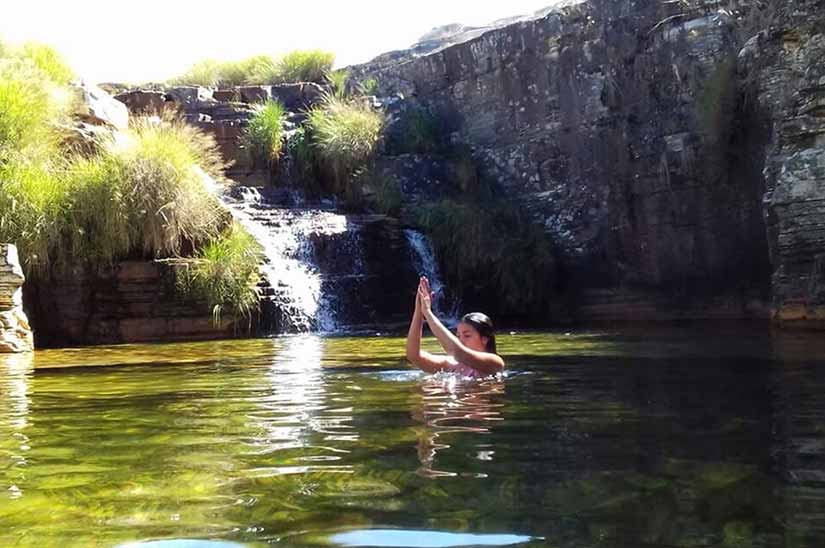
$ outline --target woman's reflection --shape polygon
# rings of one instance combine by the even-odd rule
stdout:
[[[421,464],[417,472],[421,476],[432,478],[444,476],[455,476],[462,472],[439,470],[436,466],[436,455],[450,448],[449,440],[454,439],[450,434],[465,433],[471,435],[488,434],[494,422],[502,420],[500,409],[504,405],[498,401],[504,392],[504,382],[499,378],[479,381],[459,380],[456,376],[439,374],[425,378],[420,386],[421,396],[420,402],[413,411],[412,417],[423,425],[419,429],[417,447],[419,460]],[[493,459],[494,451],[491,443],[473,442],[476,460],[489,461]]]

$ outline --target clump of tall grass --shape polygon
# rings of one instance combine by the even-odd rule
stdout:
[[[336,97],[343,99],[347,93],[347,83],[349,79],[349,73],[344,70],[338,70],[336,71],[332,71],[326,74],[326,81],[330,89],[330,93]]]
[[[339,192],[344,190],[348,178],[371,157],[381,136],[384,125],[384,114],[362,100],[347,100],[329,94],[323,102],[312,109],[308,114],[307,123],[315,150],[326,172],[331,175],[333,183],[333,191]]]
[[[389,152],[393,154],[424,154],[445,153],[448,148],[445,137],[447,133],[443,120],[428,109],[418,107],[411,109],[403,113],[398,121],[394,126],[387,139],[387,147]]]
[[[2,58],[0,62],[0,161],[5,161],[11,153],[24,153],[30,157],[40,151],[41,156],[48,157],[59,141],[59,133],[56,129],[68,112],[69,96],[67,92],[54,84],[50,77],[29,60],[18,58]]]
[[[220,69],[220,62],[212,59],[206,59],[197,62],[181,75],[168,80],[168,85],[188,85],[210,87],[217,86],[220,79],[219,75]]]
[[[368,77],[359,83],[358,87],[361,94],[367,96],[374,96],[378,94],[379,88],[379,82],[376,78],[372,77]]]
[[[22,59],[31,61],[35,66],[53,82],[59,85],[64,85],[69,83],[75,76],[74,72],[61,55],[52,47],[47,45],[30,42],[23,45],[15,54],[13,49],[12,54]]]
[[[229,216],[205,185],[206,173],[219,174],[222,164],[213,139],[184,124],[137,122],[130,131],[127,145],[115,145],[91,157],[78,157],[59,162],[46,162],[16,154],[8,161],[0,163],[0,238],[17,243],[27,272],[45,276],[55,267],[106,264],[132,256],[169,257],[212,240],[229,221]]]
[[[187,267],[178,271],[176,282],[181,292],[194,298],[207,301],[212,309],[215,323],[219,323],[222,313],[228,310],[238,317],[250,317],[251,313],[257,308],[259,301],[257,286],[260,280],[259,266],[262,259],[262,248],[254,238],[237,223],[233,223],[229,228],[201,248],[192,259],[186,261]]]
[[[286,111],[283,105],[277,101],[270,100],[254,107],[254,112],[244,132],[243,143],[251,155],[254,162],[260,162],[268,166],[276,163],[281,153],[283,142],[283,130]]]
[[[278,62],[279,77],[281,82],[308,82],[323,83],[326,76],[331,70],[335,60],[335,54],[330,52],[317,50],[297,50],[284,55]]]
[[[169,85],[195,85],[207,87],[231,87],[245,85],[255,79],[253,75],[263,72],[274,63],[273,59],[266,55],[257,55],[249,58],[237,61],[220,61],[212,59],[207,59],[197,62],[183,74],[168,81]]]
[[[208,87],[229,87],[259,84],[275,84],[297,82],[309,82],[324,83],[326,75],[331,71],[335,57],[333,53],[317,50],[299,50],[288,53],[279,59],[266,55],[258,55],[237,61],[220,61],[208,59],[197,62],[183,74],[168,81],[169,85],[196,85]]]
[[[182,122],[165,122],[139,121],[132,125],[130,144],[125,148],[117,149],[116,154],[123,167],[123,190],[128,196],[127,205],[130,209],[129,223],[140,232],[144,254],[151,256],[167,256],[179,253],[182,243],[189,242],[195,245],[213,239],[228,216],[206,186],[204,174],[219,176],[224,165],[214,139],[210,136]]]
[[[59,171],[49,164],[38,161],[29,161],[16,155],[12,160],[0,161],[0,241],[15,243],[18,247],[22,263],[27,273],[46,273],[60,249],[59,244],[65,227],[64,216],[69,204],[68,190],[63,183],[59,175]]]

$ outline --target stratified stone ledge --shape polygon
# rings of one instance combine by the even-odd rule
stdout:
[[[0,244],[0,353],[10,353],[29,352],[33,350],[33,334],[27,318],[22,307],[22,286],[25,279],[19,261],[16,246],[12,244]]]

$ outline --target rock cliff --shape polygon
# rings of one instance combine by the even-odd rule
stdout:
[[[748,82],[769,122],[769,142],[766,149],[764,210],[773,270],[773,309],[776,318],[782,321],[825,327],[825,61],[825,36],[822,31],[825,20],[825,1],[801,0],[780,6],[772,26],[750,39],[740,54],[740,63],[749,78]]]
[[[553,239],[559,252],[564,292],[574,304],[571,312],[580,319],[716,317],[768,317],[772,287],[774,312],[781,318],[817,317],[825,295],[823,201],[822,80],[822,23],[825,13],[822,1],[781,2],[703,1],[657,2],[590,0],[533,20],[521,21],[424,56],[398,56],[398,63],[384,57],[350,69],[355,80],[378,79],[381,95],[400,97],[439,113],[452,142],[469,146],[483,176],[496,182],[502,195],[514,196]]]
[[[9,244],[0,244],[0,353],[10,353],[27,352],[33,350],[33,334],[22,306],[22,286],[25,279],[19,261],[16,246]]]

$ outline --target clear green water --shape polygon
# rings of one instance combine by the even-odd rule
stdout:
[[[306,337],[168,345],[146,345],[43,352],[0,359],[0,546],[115,546],[144,541],[154,546],[297,546],[431,546],[504,545],[569,547],[762,546],[825,546],[825,343],[820,335],[776,335],[762,330],[730,331],[715,329],[501,336],[500,347],[510,366],[506,379],[479,383],[426,377],[403,365],[403,339],[387,337],[330,338]],[[214,541],[185,544],[182,539]]]

